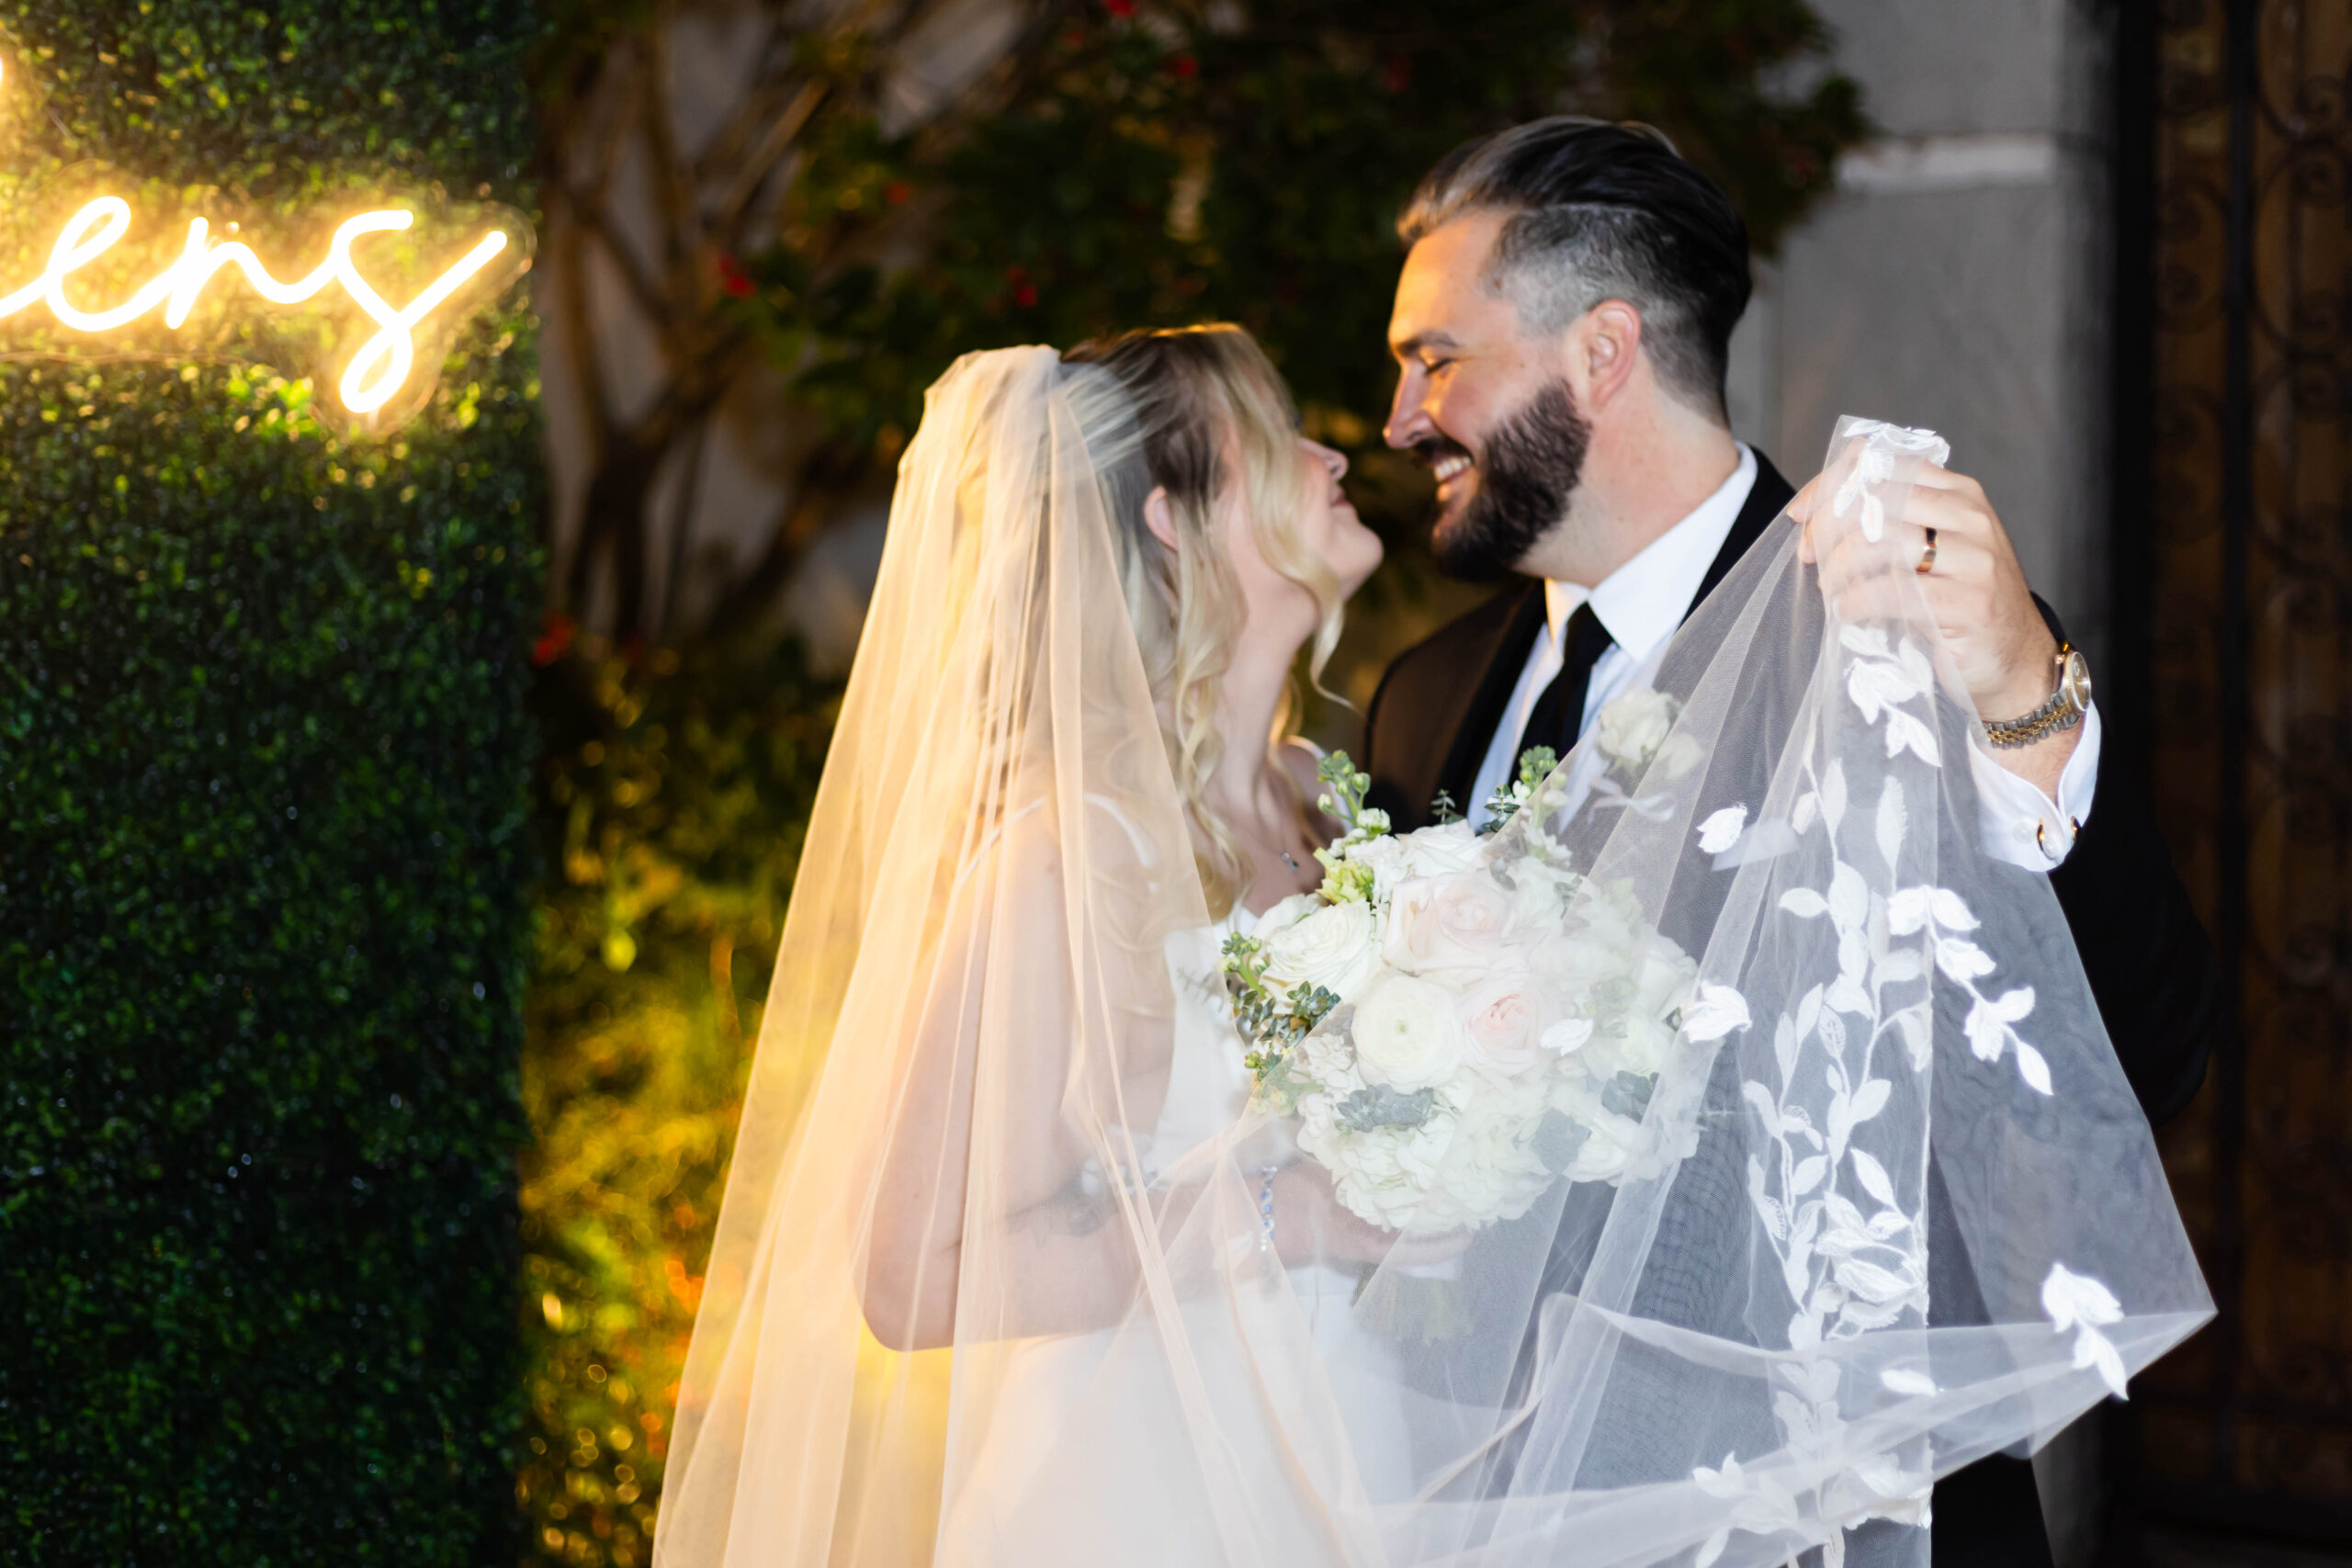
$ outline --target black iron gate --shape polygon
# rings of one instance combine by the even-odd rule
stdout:
[[[2117,479],[2118,646],[2114,767],[2144,768],[2180,866],[2225,957],[2237,1025],[2196,1106],[2161,1137],[2173,1181],[2222,1312],[2221,1321],[2136,1383],[2116,1470],[2130,1516],[2352,1541],[2352,0],[2120,0]]]

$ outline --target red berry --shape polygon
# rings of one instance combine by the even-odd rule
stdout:
[[[561,656],[568,647],[575,630],[575,624],[571,617],[560,612],[549,611],[542,635],[535,645],[531,657],[534,665],[544,667]]]

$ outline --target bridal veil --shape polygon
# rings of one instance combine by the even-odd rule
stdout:
[[[1848,422],[1834,443],[1820,534],[1871,581],[1868,619],[1841,620],[1785,524],[1766,537],[1654,661],[1630,725],[1578,746],[1462,874],[1509,886],[1539,859],[1682,948],[1698,977],[1652,1077],[1616,1100],[1630,1150],[1608,1180],[1552,1179],[1521,1213],[1457,1238],[1449,1262],[1365,1266],[1351,1295],[1307,1292],[1263,1242],[1259,1174],[1286,1135],[1262,1112],[1199,1141],[1161,1135],[1198,981],[1170,956],[1213,926],[1129,606],[1141,567],[1116,516],[1148,490],[1131,418],[1108,374],[1034,347],[968,355],[940,380],[901,466],[879,578],[806,843],[684,1382],[655,1549],[665,1568],[874,1568],[901,1564],[1603,1564],[1926,1562],[1931,1481],[1985,1454],[2042,1442],[2211,1315],[2143,1116],[2120,1070],[2049,884],[1980,852],[1967,748],[1984,743],[1913,583],[1900,521],[1910,476],[1940,449],[1919,434]]]

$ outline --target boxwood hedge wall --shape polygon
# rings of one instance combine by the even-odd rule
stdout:
[[[513,1165],[526,902],[525,656],[537,604],[537,441],[531,329],[516,288],[461,336],[431,406],[391,441],[341,441],[311,415],[310,366],[220,347],[187,362],[17,356],[23,316],[0,324],[0,1562],[45,1564],[465,1564],[514,1562],[518,1375]],[[87,159],[132,173],[156,193],[207,183],[225,208],[290,221],[351,183],[516,202],[528,133],[520,65],[530,10],[517,0],[0,0],[0,175],[13,197]],[[40,257],[7,248],[0,291],[37,273]]]

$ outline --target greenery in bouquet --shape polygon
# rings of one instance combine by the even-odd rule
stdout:
[[[1531,749],[1512,786],[1489,804],[1514,832],[1482,832],[1460,818],[1400,836],[1363,798],[1370,781],[1340,752],[1324,762],[1322,807],[1346,829],[1319,856],[1327,874],[1318,891],[1285,899],[1226,944],[1225,969],[1264,1111],[1297,1118],[1299,1147],[1330,1170],[1340,1201],[1366,1221],[1393,1229],[1444,1230],[1517,1218],[1556,1179],[1616,1181],[1672,1151],[1645,1127],[1645,1115],[1697,976],[1695,963],[1646,920],[1625,887],[1601,885],[1575,871],[1542,823],[1566,804],[1566,785],[1549,749]]]

